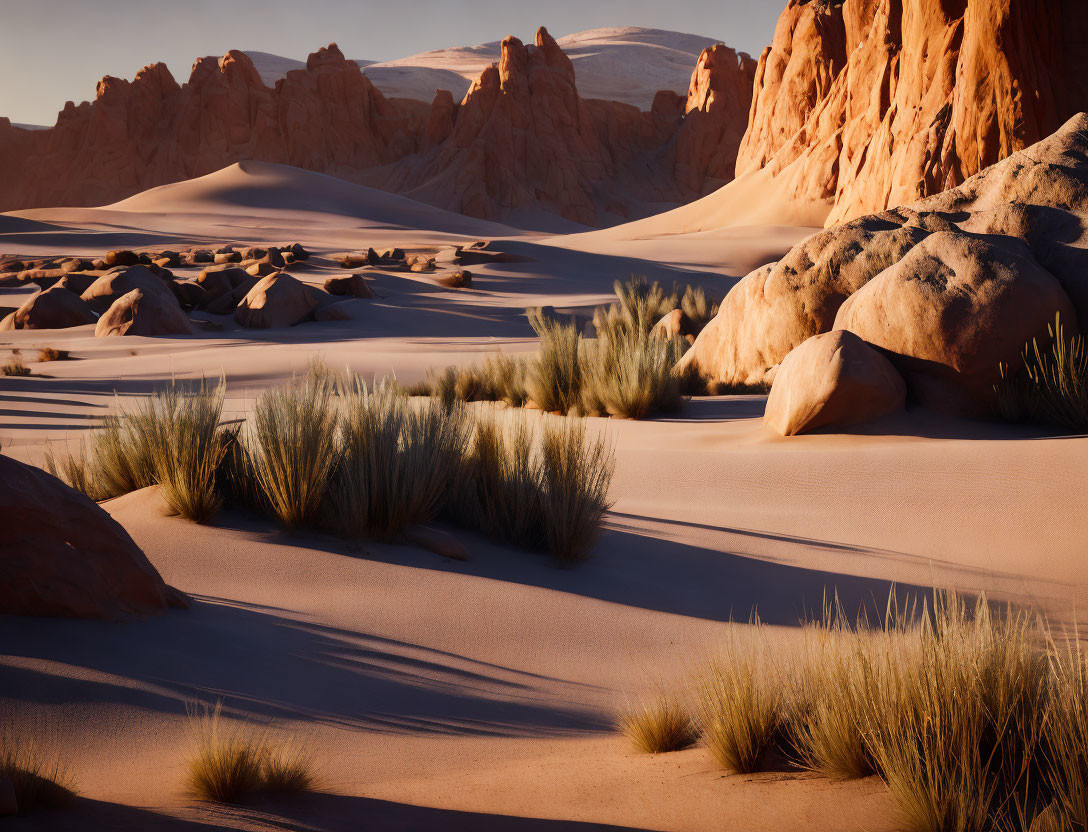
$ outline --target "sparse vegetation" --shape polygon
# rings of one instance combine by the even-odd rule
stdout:
[[[999,366],[1001,377],[995,388],[994,406],[998,416],[1010,422],[1034,421],[1055,424],[1080,432],[1088,432],[1088,341],[1082,334],[1068,335],[1059,315],[1048,329],[1048,344],[1043,348],[1037,339],[1025,346],[1020,367]]]
[[[617,721],[620,732],[632,742],[636,748],[646,753],[657,754],[683,750],[693,745],[698,739],[698,732],[690,713],[675,697],[660,690],[656,695],[647,700],[631,705],[621,713]]]
[[[608,505],[607,495],[613,469],[612,450],[604,440],[587,438],[581,422],[551,421],[519,412],[510,416],[510,430],[500,427],[494,413],[453,402],[409,399],[395,381],[382,381],[369,388],[360,378],[336,378],[318,365],[303,379],[259,396],[252,419],[221,425],[224,385],[189,392],[172,386],[140,404],[109,416],[76,454],[46,456],[47,469],[95,499],[107,499],[157,483],[172,510],[194,521],[208,522],[225,502],[240,505],[275,518],[287,529],[318,528],[349,538],[397,539],[409,526],[427,523],[442,515],[450,522],[526,548],[548,550],[564,562],[586,557]]]
[[[35,740],[20,731],[9,728],[0,733],[0,779],[10,778],[20,814],[40,808],[56,808],[70,805],[77,797],[74,785],[66,767],[60,757],[46,753]]]
[[[857,778],[876,773],[886,784],[908,832],[1084,831],[1088,812],[1088,658],[1076,637],[1059,647],[1038,618],[1025,611],[996,611],[982,598],[970,607],[956,594],[937,594],[933,602],[901,606],[892,597],[883,625],[873,628],[863,620],[852,624],[838,611],[806,629],[803,648],[796,657],[773,659],[762,625],[733,630],[721,657],[695,678],[696,724],[707,748],[723,769],[747,773],[781,763],[784,758],[834,778]]]
[[[188,768],[187,784],[190,792],[200,799],[222,803],[240,803],[260,792],[293,793],[308,791],[314,787],[313,763],[305,747],[295,741],[277,742],[267,732],[244,722],[229,727],[222,715],[221,705],[213,707],[190,707],[189,714],[194,748],[187,762]]]
[[[667,313],[680,307],[696,334],[716,314],[717,306],[702,288],[687,286],[682,294],[675,287],[671,293],[637,275],[626,282],[615,282],[616,304],[596,309],[593,320],[597,338],[583,338],[574,323],[547,316],[539,309],[527,309],[528,320],[541,341],[538,353],[526,359],[499,355],[488,358],[483,365],[449,367],[408,388],[409,395],[433,396],[449,407],[456,401],[503,401],[514,407],[531,402],[542,410],[553,413],[636,418],[679,408],[684,395],[706,393],[705,386],[693,373],[677,374],[673,369],[690,344],[680,336],[667,339],[651,333],[656,323]]]

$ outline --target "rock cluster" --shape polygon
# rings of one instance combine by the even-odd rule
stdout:
[[[1079,111],[1088,110],[1088,51],[1084,48],[1088,22],[1088,5],[1080,0],[848,0],[836,2],[789,1],[778,22],[772,43],[759,58],[749,124],[737,158],[736,175],[766,167],[784,180],[787,198],[831,204],[828,226],[955,187],[984,168],[1048,136]]]
[[[783,374],[795,349],[809,349],[808,338],[835,330],[847,330],[883,352],[906,382],[911,401],[947,412],[972,415],[987,409],[1001,363],[1015,365],[1026,342],[1037,337],[1046,344],[1048,327],[1058,314],[1069,332],[1088,327],[1088,115],[1080,113],[1050,137],[982,171],[955,188],[907,206],[856,219],[821,232],[800,243],[781,260],[757,269],[736,284],[680,364],[713,382],[735,385],[774,382],[774,387],[797,384],[798,372]]]

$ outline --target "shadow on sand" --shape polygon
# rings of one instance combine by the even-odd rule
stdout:
[[[639,832],[635,828],[567,820],[553,820],[451,810],[398,803],[370,798],[319,793],[300,797],[258,803],[251,806],[225,807],[200,805],[184,810],[181,817],[148,809],[83,799],[72,809],[45,812],[22,818],[6,819],[5,829],[14,832],[135,832],[235,832],[356,832],[360,830],[379,830],[383,832]]]

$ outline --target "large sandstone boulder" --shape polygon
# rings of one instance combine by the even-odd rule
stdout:
[[[770,382],[785,356],[811,336],[843,327],[888,350],[920,402],[942,403],[958,412],[975,413],[988,395],[999,361],[1014,362],[1026,340],[1041,334],[1059,312],[1071,327],[1088,320],[1088,116],[1080,114],[1049,138],[981,172],[958,187],[908,206],[853,220],[817,234],[795,247],[781,261],[759,268],[736,284],[678,367],[695,370],[710,383],[753,384]]]
[[[96,317],[89,305],[73,292],[63,287],[55,286],[32,297],[13,313],[11,323],[13,329],[53,329],[74,327],[95,323]]]
[[[167,301],[162,294],[145,292],[141,289],[135,289],[116,300],[98,320],[95,331],[95,337],[123,336],[127,335],[151,337],[191,333],[190,322],[172,293]]]
[[[104,313],[119,298],[137,289],[148,295],[158,295],[176,304],[176,299],[164,281],[144,266],[132,266],[125,268],[113,269],[100,277],[83,293],[82,298],[99,314]]]
[[[767,169],[789,187],[786,198],[829,205],[828,226],[956,186],[996,162],[1052,134],[1067,119],[1088,108],[1088,51],[1084,46],[1088,23],[1088,4],[1080,0],[958,0],[949,3],[924,0],[852,0],[848,2],[789,1],[778,22],[772,43],[759,59],[749,125],[737,157],[736,175]]]
[[[777,373],[768,398],[764,418],[765,426],[780,435],[789,436],[826,428],[841,428],[878,418],[904,407],[907,386],[887,358],[850,332],[838,330],[812,337],[789,353]]]
[[[332,295],[359,298],[373,298],[373,293],[362,274],[352,274],[343,276],[334,276],[326,279],[324,285],[325,291]]]
[[[130,614],[149,615],[164,612],[168,606],[186,608],[189,602],[183,594],[167,586],[126,531],[93,501],[43,471],[0,455],[0,614],[114,619]]]
[[[998,244],[960,233],[936,232],[923,241],[896,264],[883,271],[845,301],[836,316],[835,329],[844,329],[887,351],[910,381],[914,397],[924,405],[961,412],[985,409],[999,376],[999,364],[1015,365],[1026,342],[1034,338],[1044,338],[1057,313],[1075,328],[1076,314],[1060,283],[1036,262],[1027,246],[1016,238],[1006,238]]]
[[[278,273],[262,278],[242,299],[234,313],[235,322],[246,328],[259,329],[290,326],[305,320],[319,304],[310,287],[286,273]]]

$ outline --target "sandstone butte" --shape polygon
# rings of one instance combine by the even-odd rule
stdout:
[[[959,185],[984,168],[1052,134],[1074,114],[1088,109],[1088,4],[1082,0],[790,0],[776,26],[773,41],[759,58],[748,128],[738,152],[736,176],[769,167],[782,197],[830,204],[827,226],[916,200]]]
[[[580,99],[571,62],[543,27],[531,46],[511,37],[503,42],[500,62],[487,68],[459,104],[448,91],[438,90],[432,103],[384,97],[334,43],[310,55],[305,69],[291,71],[272,88],[265,87],[249,57],[238,51],[196,60],[188,82],[180,86],[163,63],[147,66],[131,81],[106,76],[99,82],[95,102],[67,103],[51,130],[23,131],[0,117],[0,210],[108,204],[151,187],[200,176],[245,159],[283,163],[391,190],[477,217],[504,220],[511,212],[548,211],[590,226],[612,222],[702,196],[732,178],[736,149],[744,132],[756,65],[751,58],[720,45],[704,51],[696,67],[687,99],[662,91],[648,113],[620,102]]]

